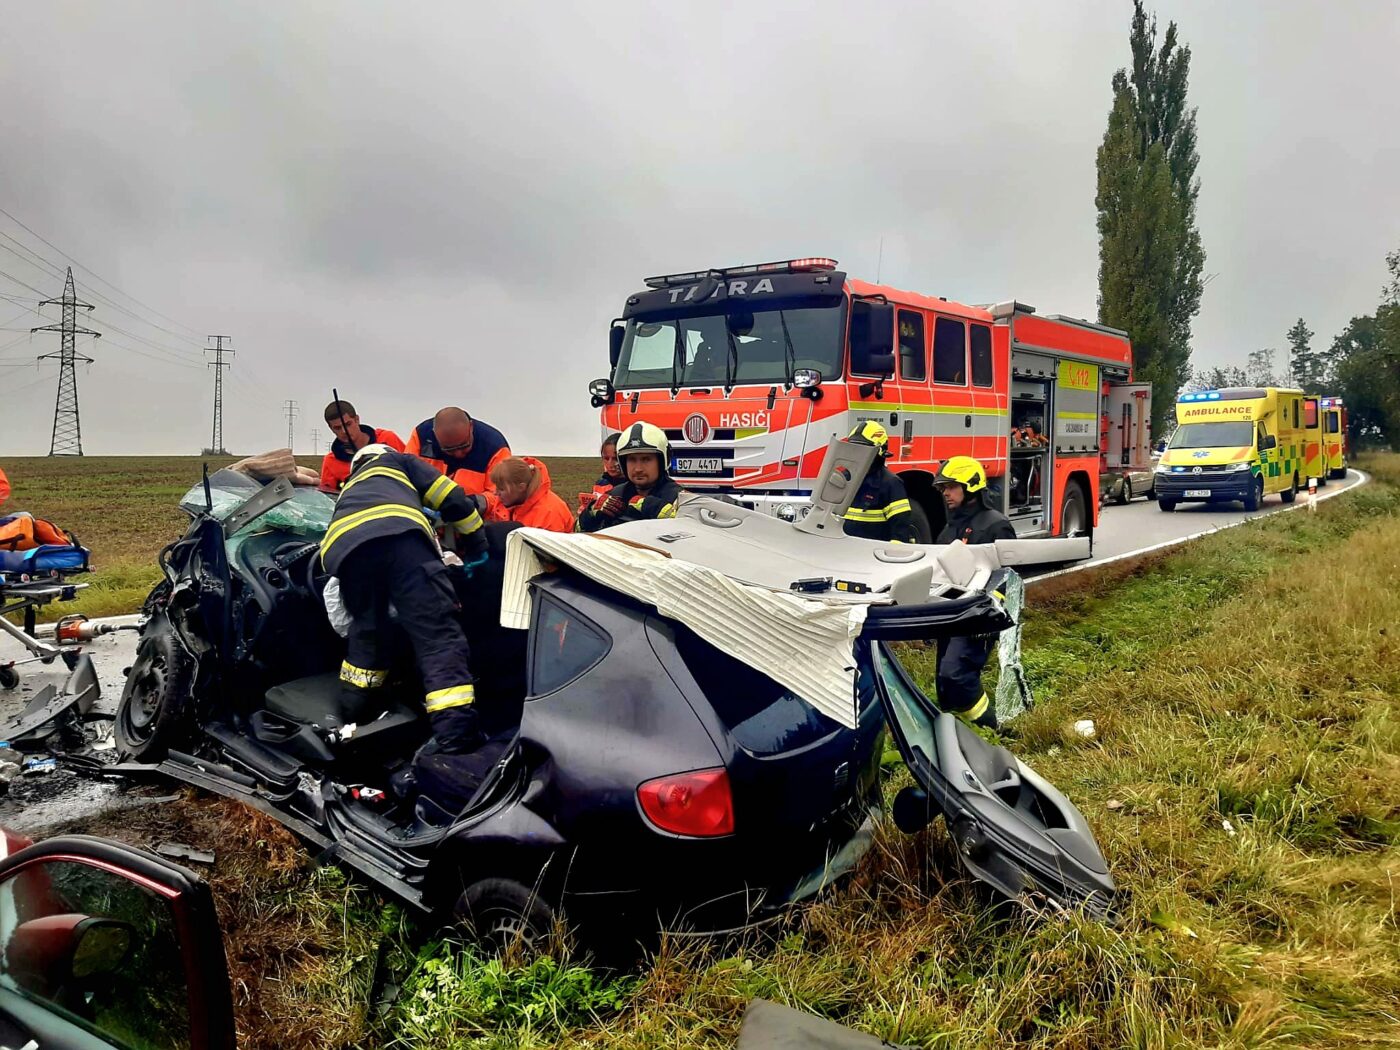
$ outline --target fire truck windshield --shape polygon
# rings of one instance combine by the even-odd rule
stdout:
[[[1179,426],[1172,436],[1169,447],[1173,449],[1223,448],[1252,445],[1254,432],[1252,423],[1237,421],[1187,423]]]
[[[817,369],[825,380],[841,375],[844,312],[839,300],[829,306],[768,309],[730,306],[729,312],[657,320],[629,319],[613,383],[617,389],[729,386],[748,383],[779,384],[789,381],[794,369]]]

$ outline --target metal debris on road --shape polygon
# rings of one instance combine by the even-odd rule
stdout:
[[[202,864],[211,865],[216,861],[214,852],[200,850],[188,845],[177,843],[163,843],[155,846],[155,852],[170,859],[179,860]]]
[[[32,757],[25,760],[23,764],[23,775],[47,775],[55,773],[58,767],[56,758],[44,756],[46,757]]]

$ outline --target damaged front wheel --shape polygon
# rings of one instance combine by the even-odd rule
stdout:
[[[146,762],[161,761],[172,746],[180,742],[188,721],[186,715],[191,703],[190,691],[194,675],[193,661],[169,630],[155,629],[142,637],[135,662],[128,674],[115,721],[115,735],[121,754],[126,758]]]

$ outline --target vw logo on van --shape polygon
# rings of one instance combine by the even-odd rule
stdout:
[[[1192,469],[1193,474],[1202,474],[1202,467],[1198,465]]]
[[[683,433],[688,442],[695,444],[702,444],[710,438],[712,431],[708,421],[702,414],[693,414],[686,418],[683,424]]]

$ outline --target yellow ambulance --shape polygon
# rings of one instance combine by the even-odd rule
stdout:
[[[1260,387],[1200,391],[1182,395],[1175,406],[1178,425],[1155,471],[1154,487],[1160,509],[1171,512],[1182,502],[1241,502],[1248,511],[1257,510],[1266,495],[1277,493],[1286,504],[1294,501],[1300,486],[1307,484],[1304,472],[1305,430],[1303,423],[1303,392],[1299,389]]]
[[[1304,451],[1302,475],[1304,487],[1310,478],[1315,478],[1319,487],[1324,486],[1330,474],[1326,443],[1324,436],[1324,414],[1320,406],[1322,398],[1309,395],[1303,400]]]

